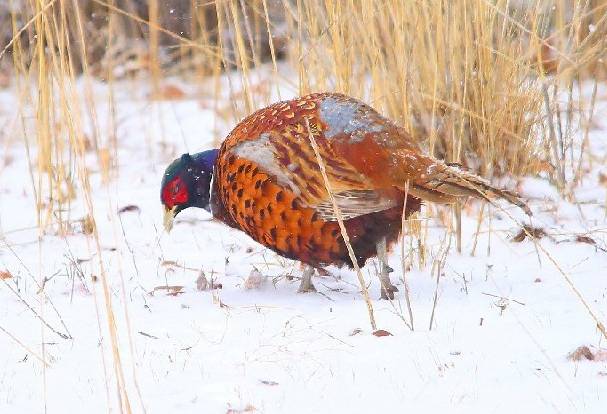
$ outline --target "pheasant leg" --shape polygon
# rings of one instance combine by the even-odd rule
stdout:
[[[316,292],[316,289],[313,284],[311,280],[312,276],[314,275],[315,269],[314,267],[305,264],[305,268],[302,274],[301,284],[300,285],[298,291],[300,293]]]
[[[394,292],[398,292],[398,289],[391,283],[389,273],[393,272],[393,270],[387,263],[387,252],[386,239],[382,238],[376,245],[377,254],[380,264],[380,270],[379,277],[381,285],[381,299],[394,299]]]

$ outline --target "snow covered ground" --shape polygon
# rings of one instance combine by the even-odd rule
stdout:
[[[531,221],[520,212],[503,205],[508,214],[493,208],[485,215],[476,239],[479,205],[470,202],[464,217],[462,254],[458,254],[453,240],[437,282],[434,266],[448,235],[434,208],[423,210],[428,228],[426,264],[421,269],[416,258],[408,274],[415,330],[408,329],[403,285],[395,302],[381,301],[372,261],[364,268],[379,327],[393,335],[373,336],[356,276],[351,270],[329,268],[331,275],[315,278],[318,294],[297,294],[299,267],[265,249],[240,233],[212,220],[204,211],[183,212],[171,234],[164,233],[158,187],[164,167],[181,152],[203,150],[230,130],[230,122],[218,122],[219,138],[214,135],[216,115],[211,101],[195,91],[180,100],[151,102],[127,86],[117,89],[117,136],[119,146],[117,177],[102,185],[95,158],[90,154],[94,212],[100,239],[101,258],[93,238],[83,234],[76,220],[86,216],[84,204],[75,201],[70,212],[74,233],[62,238],[51,229],[39,240],[32,189],[19,119],[15,118],[16,96],[10,90],[0,91],[0,261],[0,357],[0,413],[68,412],[119,412],[115,365],[106,304],[111,301],[122,371],[132,413],[215,413],[520,412],[603,413],[607,407],[607,346],[596,324],[565,278],[569,278],[600,321],[607,324],[607,184],[601,174],[607,175],[607,89],[599,89],[599,103],[589,140],[593,161],[575,194],[578,204],[564,201],[544,177],[524,179],[518,186],[535,213]],[[108,139],[107,90],[95,84],[101,139]],[[548,233],[540,239],[512,242],[520,227],[509,215]],[[390,256],[393,280],[402,277],[399,245]],[[221,289],[202,289],[199,277],[201,269],[209,283],[220,284]],[[586,355],[595,359],[567,357],[580,346],[588,346]],[[260,269],[263,279],[245,283],[253,268]],[[103,274],[107,278],[109,298],[104,298]]]

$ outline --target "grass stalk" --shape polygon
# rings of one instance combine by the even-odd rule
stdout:
[[[409,326],[412,331],[414,331],[414,321],[413,314],[410,297],[410,292],[408,282],[406,277],[407,273],[405,250],[405,231],[407,219],[406,214],[406,210],[409,193],[409,180],[405,184],[405,192],[403,204],[403,210],[401,218],[401,255],[402,277],[404,288],[404,293],[409,319]]]
[[[373,307],[363,275],[358,263],[343,221],[343,217],[335,199],[326,171],[325,165],[320,154],[317,142],[311,131],[308,119],[306,117],[305,121],[309,140],[315,154],[317,162],[319,166],[326,190],[329,195],[333,208],[334,213],[337,219],[340,228],[341,234],[347,249],[351,261],[358,278],[361,289],[367,308],[370,324],[374,333],[377,329]]]

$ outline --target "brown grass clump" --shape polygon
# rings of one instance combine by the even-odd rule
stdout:
[[[117,146],[116,138],[102,136],[96,131],[86,138],[77,123],[86,118],[97,126],[95,105],[90,86],[79,92],[74,87],[75,76],[95,77],[107,82],[109,89],[117,78],[144,75],[151,83],[150,99],[181,99],[185,96],[179,88],[161,81],[169,74],[208,82],[209,76],[216,79],[226,70],[236,70],[236,81],[228,86],[238,103],[230,108],[234,120],[270,101],[274,86],[261,87],[256,68],[269,67],[276,83],[282,81],[276,61],[285,55],[298,77],[299,94],[322,90],[337,90],[365,99],[404,126],[437,157],[463,164],[484,175],[547,173],[564,188],[567,178],[559,167],[566,163],[568,136],[575,126],[569,113],[585,109],[586,104],[558,106],[556,90],[572,91],[574,79],[604,77],[607,42],[607,1],[525,3],[505,0],[354,1],[348,0],[272,1],[268,0],[192,2],[174,0],[144,3],[132,0],[36,0],[0,10],[0,22],[7,23],[0,36],[7,44],[0,47],[0,63],[11,57],[23,106],[33,105],[36,116],[36,137],[25,142],[36,146],[38,158],[31,161],[39,175],[31,178],[39,189],[40,224],[45,227],[57,211],[65,211],[79,190],[73,161],[81,148],[96,152],[105,182],[111,178]],[[40,92],[34,97],[26,86],[35,80]],[[565,108],[569,115],[547,120],[547,111],[554,115]],[[213,96],[220,97],[221,83],[214,81]]]
[[[304,91],[334,89],[365,98],[403,124],[438,157],[470,166],[484,175],[536,173],[538,160],[548,158],[541,83],[558,84],[561,66],[581,68],[590,55],[604,56],[604,41],[590,39],[599,29],[585,36],[580,30],[590,17],[604,20],[606,4],[566,11],[560,4],[515,9],[507,0],[489,1],[483,0],[465,1],[431,0],[423,2],[374,2],[312,1],[303,3],[290,23],[302,33],[299,55],[294,56],[300,66],[300,86]],[[564,13],[574,13],[570,21],[562,21]],[[538,54],[530,59],[528,50],[538,50]],[[557,77],[546,80],[545,71]],[[551,52],[550,61],[545,55],[547,50]]]
[[[584,346],[580,346],[570,353],[567,356],[569,360],[574,361],[581,361],[585,360],[592,361],[607,361],[607,350],[599,348],[591,348],[585,345]]]
[[[7,270],[0,270],[0,280],[7,280],[12,278],[13,277],[11,273]]]

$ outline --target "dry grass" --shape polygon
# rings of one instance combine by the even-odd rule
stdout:
[[[366,284],[360,268],[348,234],[344,222],[343,217],[334,196],[326,170],[324,162],[321,156],[315,139],[310,129],[307,119],[306,120],[306,126],[310,143],[314,151],[318,165],[319,166],[326,190],[329,195],[334,213],[337,219],[342,237],[346,245],[349,257],[354,269],[356,272],[361,290],[366,303],[369,318],[372,329],[375,333],[377,329],[372,302],[371,302]]]
[[[571,115],[547,118],[546,108],[550,114],[587,109],[584,102],[557,105],[556,90],[573,90],[577,78],[605,76],[606,0],[569,2],[530,2],[529,7],[510,0],[470,0],[455,2],[446,0],[377,2],[368,0],[254,1],[223,0],[206,4],[150,1],[147,8],[128,0],[34,0],[27,2],[13,0],[15,7],[11,16],[12,32],[0,59],[7,60],[10,52],[23,107],[33,106],[36,116],[36,136],[24,142],[36,157],[31,160],[42,228],[57,219],[57,211],[69,211],[69,204],[78,191],[76,164],[78,154],[90,149],[97,153],[98,166],[106,180],[111,177],[117,148],[116,135],[101,136],[96,129],[90,137],[81,133],[83,117],[97,125],[94,101],[90,86],[84,88],[84,97],[73,87],[77,75],[105,80],[111,92],[114,79],[135,74],[147,76],[152,86],[151,100],[160,95],[163,76],[178,74],[195,79],[218,78],[225,69],[237,71],[239,83],[229,87],[238,91],[242,105],[234,104],[231,115],[234,121],[269,101],[272,88],[257,88],[253,71],[269,59],[278,80],[277,44],[299,76],[299,93],[333,89],[365,99],[403,125],[436,156],[466,165],[486,176],[510,173],[516,176],[546,171],[563,187],[562,165],[566,162],[568,135],[574,127]],[[38,94],[32,94],[29,85],[38,84]],[[219,82],[215,82],[215,97],[219,96]]]
[[[542,83],[570,87],[571,75],[560,84],[560,66],[551,69],[553,76],[548,80],[537,62],[548,57],[529,53],[548,45],[547,40],[564,47],[550,46],[556,61],[574,65],[585,60],[581,56],[605,54],[599,45],[576,48],[578,33],[590,8],[575,10],[579,19],[555,24],[554,20],[566,12],[561,4],[553,10],[546,1],[540,6],[523,9],[508,8],[510,1],[469,0],[459,2],[433,0],[421,2],[376,2],[372,1],[350,2],[305,2],[299,19],[292,23],[304,26],[306,47],[297,60],[305,63],[306,70],[299,71],[303,90],[334,89],[365,98],[407,127],[418,140],[425,142],[430,152],[451,162],[463,163],[485,175],[498,175],[508,173],[519,175],[536,172],[540,166],[536,160],[549,160],[544,148],[550,143],[545,142]]]

